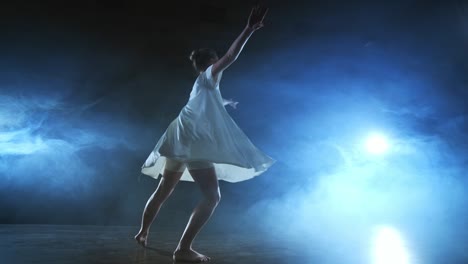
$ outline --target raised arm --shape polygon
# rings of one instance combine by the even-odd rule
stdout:
[[[244,46],[252,34],[254,32],[262,27],[263,27],[263,20],[267,13],[268,9],[257,5],[252,8],[247,24],[245,28],[232,44],[226,54],[213,64],[211,71],[212,75],[215,76],[220,72],[224,70],[230,66],[238,57],[242,50]]]

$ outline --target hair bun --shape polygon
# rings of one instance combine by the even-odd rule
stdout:
[[[196,71],[197,72],[201,72],[205,70],[210,64],[213,59],[217,59],[218,57],[215,50],[214,49],[206,48],[199,48],[195,49],[190,53],[189,58],[191,61]]]
[[[197,50],[193,50],[190,55],[189,58],[193,63],[199,55],[199,51]]]

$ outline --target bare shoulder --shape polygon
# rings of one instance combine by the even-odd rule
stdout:
[[[217,85],[215,84],[219,81],[218,80],[222,74],[222,72],[217,72],[213,71],[214,65],[215,64],[213,64],[206,69],[205,74],[205,78],[213,85]]]

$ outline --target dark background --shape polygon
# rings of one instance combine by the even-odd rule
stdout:
[[[221,230],[250,227],[287,234],[293,239],[307,232],[328,241],[344,234],[351,240],[379,223],[397,226],[415,241],[436,241],[431,246],[448,241],[466,226],[466,188],[468,113],[468,3],[464,1],[410,1],[265,1],[270,9],[263,28],[252,36],[237,61],[224,74],[220,85],[223,96],[240,102],[236,110],[228,107],[228,111],[254,144],[277,161],[267,172],[251,180],[235,184],[221,182],[222,201],[207,228]],[[158,181],[140,174],[140,168],[161,135],[187,101],[195,77],[188,56],[194,48],[212,47],[222,55],[245,26],[253,1],[122,1],[38,2],[17,1],[13,4],[2,4],[0,11],[0,224],[61,224],[138,225],[146,201],[157,185]],[[181,229],[200,195],[194,183],[182,182],[162,210],[156,222],[158,226]],[[388,137],[389,151],[382,155],[373,155],[362,149],[367,136],[376,130]],[[327,230],[326,238],[317,233]]]

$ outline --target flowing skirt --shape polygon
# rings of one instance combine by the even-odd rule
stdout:
[[[198,120],[194,122],[179,115],[179,117],[173,120],[159,140],[142,166],[141,172],[146,175],[156,178],[163,173],[167,157],[173,159],[183,162],[196,161],[206,161],[213,162],[215,170],[218,180],[222,180],[230,182],[238,182],[250,179],[263,173],[276,161],[258,149],[229,116],[224,116],[221,123],[218,122]],[[181,177],[181,181],[194,181],[186,168]]]

